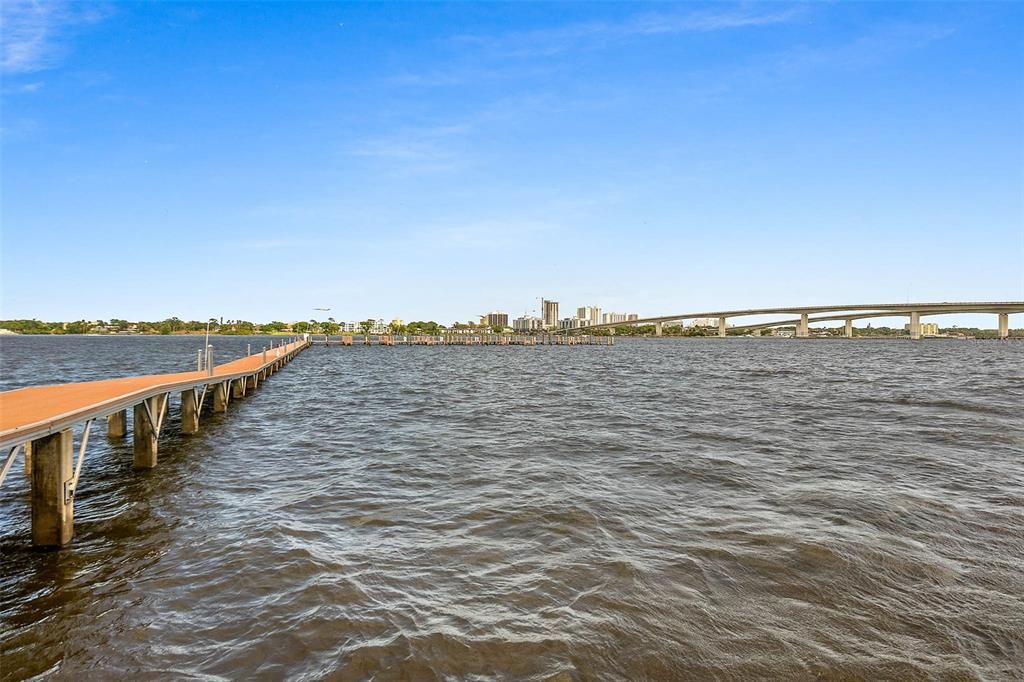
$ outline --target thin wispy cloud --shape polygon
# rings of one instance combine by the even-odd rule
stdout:
[[[274,250],[298,248],[318,245],[315,240],[299,239],[258,239],[254,240],[245,241],[235,244],[231,244],[232,247],[240,248],[245,250],[256,251]]]
[[[377,161],[402,174],[414,174],[453,171],[465,167],[467,162],[462,152],[460,139],[472,130],[467,123],[421,128],[407,128],[386,135],[364,139],[350,148],[353,155]]]
[[[741,65],[708,69],[693,73],[685,90],[693,100],[706,99],[719,99],[735,92],[747,92],[752,88],[770,86],[800,78],[822,71],[835,70],[859,70],[883,65],[914,51],[924,49],[953,35],[956,31],[949,26],[930,24],[904,24],[881,26],[842,42],[815,45],[809,44],[795,45],[783,50],[764,54]]]
[[[422,236],[436,247],[494,251],[525,250],[533,247],[535,242],[564,230],[563,226],[553,222],[527,219],[503,218],[447,226],[428,231]]]
[[[469,65],[461,65],[441,67],[426,71],[407,70],[388,78],[390,83],[401,86],[424,87],[440,87],[459,86],[487,81],[518,81],[549,76],[555,72],[555,68],[550,65],[527,67],[520,65],[487,66],[476,63]]]
[[[530,31],[510,33],[496,36],[460,35],[453,40],[458,44],[479,47],[506,57],[540,57],[553,55],[579,48],[598,47],[619,41],[650,36],[706,32],[788,23],[797,20],[805,11],[803,6],[781,8],[761,6],[723,10],[719,9],[678,13],[647,13],[635,15],[617,22],[605,21],[584,22]]]
[[[71,3],[58,0],[4,0],[0,5],[0,34],[3,38],[0,71],[6,74],[17,74],[37,72],[57,66],[66,54],[69,35],[74,27],[98,22],[110,15],[110,6],[106,4]]]
[[[34,82],[10,85],[5,85],[2,90],[2,94],[6,95],[19,94],[26,94],[39,92],[43,87],[43,82],[36,81]]]
[[[895,24],[880,27],[844,43],[812,47],[796,47],[776,59],[775,68],[781,73],[796,72],[821,66],[854,67],[883,62],[899,54],[923,48],[954,34],[954,29],[948,26],[928,24]]]

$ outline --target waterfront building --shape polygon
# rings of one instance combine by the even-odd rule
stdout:
[[[543,330],[543,320],[538,317],[525,315],[521,317],[513,320],[513,329],[517,332],[529,333],[531,332]]]
[[[601,323],[606,324],[613,324],[633,321],[639,319],[639,315],[634,313],[605,313],[601,315]]]
[[[920,336],[936,336],[940,335],[938,323],[933,323],[919,322]],[[904,326],[904,330],[908,332],[910,331],[910,324],[906,323]]]
[[[541,315],[544,328],[548,329],[557,328],[559,321],[558,314],[559,304],[557,301],[553,301],[541,299]]]
[[[597,306],[586,306],[577,308],[577,320],[586,321],[587,324],[582,326],[601,324],[601,308]]]
[[[491,312],[484,316],[483,315],[481,321],[489,327],[499,326],[503,329],[507,328],[509,325],[509,317],[507,313],[501,312]]]

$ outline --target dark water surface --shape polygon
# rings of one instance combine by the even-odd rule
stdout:
[[[30,550],[27,485],[19,461],[0,491],[0,669],[5,680],[45,673],[64,678],[681,680],[686,679],[1021,679],[1024,675],[1024,343],[805,341],[736,339],[623,341],[614,347],[507,347],[313,348],[223,415],[205,416],[198,436],[180,436],[174,402],[156,470],[133,471],[130,439],[110,445],[99,427],[90,444],[75,505],[77,534],[70,548],[55,553]],[[196,338],[20,338],[1,340],[3,387],[192,368]],[[221,361],[263,345],[263,339],[215,339]]]

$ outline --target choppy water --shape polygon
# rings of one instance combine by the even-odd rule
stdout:
[[[36,553],[29,548],[27,489],[19,465],[0,491],[2,677],[10,680],[47,672],[66,678],[161,677],[391,679],[664,680],[691,679],[1019,679],[1024,676],[1024,344],[1008,342],[875,342],[695,339],[621,342],[614,347],[312,348],[223,416],[205,416],[199,436],[181,437],[173,420],[161,440],[160,465],[152,471],[133,471],[130,440],[112,445],[94,437],[76,500],[76,538],[69,550]],[[188,370],[200,343],[193,339],[3,338],[3,387],[125,374],[145,366]],[[222,359],[262,340],[217,339]]]

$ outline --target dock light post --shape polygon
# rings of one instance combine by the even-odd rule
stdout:
[[[204,344],[204,349],[199,350],[200,360],[199,366],[197,371],[202,371],[202,357],[205,352],[206,359],[207,371],[208,375],[212,375],[212,371],[210,361],[212,357],[212,348],[209,343],[210,329],[210,324],[214,321],[216,321],[215,318],[208,318],[206,329]]]

